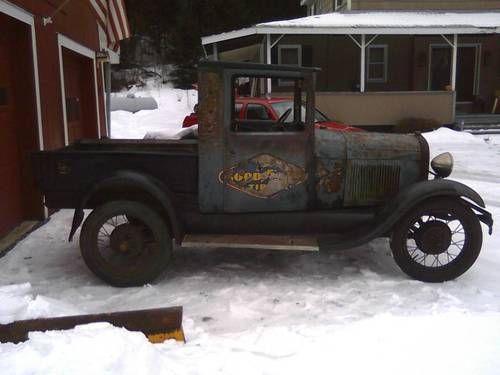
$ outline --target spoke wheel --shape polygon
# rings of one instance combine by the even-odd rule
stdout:
[[[110,284],[117,286],[134,286],[143,285],[155,279],[167,266],[172,250],[172,242],[168,230],[161,216],[152,209],[138,202],[124,201],[115,201],[96,208],[89,216],[83,225],[80,237],[80,246],[82,255],[89,268],[99,277]]]
[[[473,212],[460,199],[444,198],[436,198],[422,203],[400,221],[394,228],[391,238],[391,247],[395,260],[402,270],[410,276],[418,280],[429,282],[440,282],[454,279],[468,270],[473,264],[479,255],[482,243],[482,232],[479,220]]]

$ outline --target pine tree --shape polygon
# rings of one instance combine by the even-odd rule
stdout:
[[[151,41],[157,57],[156,65],[171,64],[177,67],[171,74],[174,84],[179,87],[188,87],[196,81],[196,64],[203,55],[203,50],[201,46],[201,36],[209,35],[246,27],[256,23],[296,17],[304,15],[305,9],[301,8],[298,0],[145,0],[126,0],[127,11],[132,32],[135,37],[121,43],[121,68],[137,66],[137,56],[141,47],[139,40],[144,37]]]

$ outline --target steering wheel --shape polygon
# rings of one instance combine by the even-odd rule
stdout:
[[[275,128],[280,131],[284,131],[286,130],[285,125],[285,121],[288,117],[292,110],[292,108],[288,108],[279,118],[275,125]]]

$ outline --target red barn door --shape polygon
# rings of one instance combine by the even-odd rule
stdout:
[[[39,193],[34,189],[29,160],[30,151],[38,150],[36,113],[32,57],[31,34],[30,27],[0,12],[0,237],[5,235],[24,220],[39,218],[42,207]]]
[[[93,67],[93,60],[67,49],[63,47],[62,52],[64,75],[66,118],[68,129],[68,139],[70,143],[83,138],[98,138],[97,125],[97,111],[95,93],[95,83]]]

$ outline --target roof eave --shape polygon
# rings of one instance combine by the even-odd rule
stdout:
[[[323,35],[327,34],[336,35],[348,35],[346,34],[358,35],[362,34],[371,35],[377,34],[384,35],[430,35],[453,34],[491,34],[500,33],[500,27],[483,28],[467,26],[434,26],[424,27],[420,26],[416,27],[407,26],[403,27],[359,27],[353,26],[351,27],[263,27],[257,27],[256,34],[314,34]]]
[[[252,35],[258,34],[256,25],[255,27],[251,27],[232,31],[219,34],[216,34],[200,38],[202,39],[202,45],[212,44],[223,41],[228,40],[239,38]]]
[[[299,34],[308,35],[349,35],[371,34],[388,35],[430,35],[453,34],[500,34],[500,27],[482,28],[465,26],[467,27],[458,26],[448,27],[413,27],[409,26],[403,27],[293,27],[261,26],[257,26],[209,36],[202,37],[202,45],[211,44],[252,35],[264,34],[282,34],[295,35]]]

